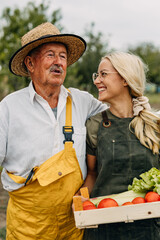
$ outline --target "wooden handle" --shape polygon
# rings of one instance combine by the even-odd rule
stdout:
[[[89,199],[89,192],[87,187],[82,187],[84,188],[80,188],[80,190],[81,196],[75,196],[73,197],[74,211],[82,211],[83,209],[83,203],[81,197],[82,196],[85,198]]]
[[[83,196],[85,198],[89,199],[89,192],[87,187],[84,187],[80,189],[81,196]]]
[[[83,209],[83,204],[81,198],[81,196],[75,196],[73,197],[74,211],[82,211]]]

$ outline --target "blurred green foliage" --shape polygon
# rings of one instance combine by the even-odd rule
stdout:
[[[6,238],[6,228],[2,228],[1,230],[0,228],[0,239],[5,240]]]
[[[148,75],[148,80],[149,82],[157,84],[157,86],[160,85],[160,48],[153,45],[153,43],[149,43],[145,42],[146,43],[141,43],[140,45],[131,47],[130,46],[129,51],[136,54],[141,57],[148,66],[149,70]]]

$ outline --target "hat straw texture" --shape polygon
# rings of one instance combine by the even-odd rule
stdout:
[[[42,36],[53,35],[60,35],[60,31],[53,25],[51,23],[47,22],[48,23],[44,23],[38,26],[30,31],[22,37],[21,42],[22,46],[23,46],[29,43],[42,37]]]

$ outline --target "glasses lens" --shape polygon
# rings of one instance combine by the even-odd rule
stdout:
[[[94,82],[97,78],[98,76],[98,74],[97,73],[93,73],[92,78]]]

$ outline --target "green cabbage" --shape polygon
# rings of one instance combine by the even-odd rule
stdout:
[[[153,191],[158,193],[159,195],[160,193],[160,170],[157,169],[153,167],[148,171],[139,175],[141,179],[134,178],[132,183],[133,184],[128,186],[128,190],[134,190],[132,191],[139,193],[137,192],[142,192]]]

